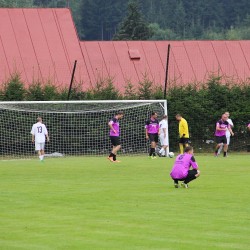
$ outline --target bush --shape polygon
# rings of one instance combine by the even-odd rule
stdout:
[[[3,91],[2,92],[3,100],[6,101],[21,101],[25,99],[25,95],[26,91],[24,87],[24,84],[21,79],[20,74],[16,73],[15,73],[11,75],[11,76],[4,85]]]
[[[34,82],[28,87],[26,95],[26,99],[29,101],[43,101],[45,100],[44,95],[44,93],[42,85],[40,81],[35,81],[37,82]]]
[[[89,91],[90,96],[94,99],[99,100],[116,100],[121,99],[121,96],[118,90],[114,87],[113,80],[112,78],[107,78],[105,79],[99,78],[96,83],[94,87],[90,90]]]

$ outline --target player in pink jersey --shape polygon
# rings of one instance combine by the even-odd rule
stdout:
[[[223,146],[224,144],[224,157],[227,157],[228,143],[227,145],[226,131],[228,130],[233,137],[234,134],[232,130],[230,125],[227,120],[228,120],[228,116],[225,114],[224,113],[219,121],[217,121],[216,126],[215,136],[217,145],[216,146],[215,152],[215,156],[218,156],[218,151],[222,144]]]
[[[122,119],[124,114],[122,111],[118,111],[112,120],[108,123],[110,130],[110,140],[113,147],[111,152],[108,158],[111,162],[121,162],[116,159],[117,152],[120,150],[121,147],[120,136],[120,130],[119,119]]]
[[[145,129],[146,137],[147,140],[150,140],[150,146],[149,157],[151,157],[151,159],[156,159],[156,154],[155,149],[157,145],[159,139],[158,138],[159,130],[160,126],[159,125],[159,121],[157,120],[157,116],[158,116],[156,112],[152,112],[151,117],[150,119],[146,121]]]
[[[184,154],[177,155],[174,165],[170,174],[171,178],[174,180],[174,184],[175,188],[179,187],[178,181],[182,181],[181,186],[185,188],[188,188],[188,183],[193,180],[199,177],[200,176],[200,172],[198,169],[198,164],[197,164],[193,155],[193,149],[191,146],[187,146],[184,151]],[[190,167],[192,167],[191,171]]]

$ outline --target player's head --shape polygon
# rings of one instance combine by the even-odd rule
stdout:
[[[225,114],[223,114],[221,118],[223,121],[226,121],[228,118],[229,117]]]
[[[152,112],[151,114],[151,118],[156,119],[158,115],[156,112]]]
[[[224,114],[229,118],[230,114],[229,112],[225,112]]]
[[[179,121],[182,119],[182,115],[180,114],[176,114],[176,120]]]
[[[38,117],[37,120],[37,122],[42,122],[42,118],[40,117]]]
[[[123,118],[124,114],[124,112],[123,111],[119,111],[116,113],[116,117],[119,119]]]
[[[194,151],[192,146],[187,146],[184,150],[185,153],[193,154]]]
[[[165,114],[162,118],[163,120],[167,120],[168,116],[166,115]]]

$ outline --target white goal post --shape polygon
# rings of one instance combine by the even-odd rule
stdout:
[[[164,114],[167,115],[167,100],[102,100],[96,101],[92,101],[22,101],[0,102],[0,159],[29,158],[35,155],[34,146],[31,142],[31,136],[30,131],[38,116],[42,117],[50,136],[50,142],[46,144],[45,152],[48,154],[60,153],[66,156],[102,155],[106,155],[110,152],[111,146],[109,138],[109,130],[108,123],[113,117],[117,111],[124,111],[124,118],[120,120],[121,134],[121,141],[122,147],[120,154],[130,155],[137,154],[148,154],[149,143],[145,138],[145,121],[149,119],[152,112],[157,112],[160,121]]]

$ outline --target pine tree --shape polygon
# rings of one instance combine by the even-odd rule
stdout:
[[[130,1],[128,4],[128,9],[126,17],[124,19],[120,25],[119,29],[117,33],[114,37],[113,40],[147,40],[152,36],[152,32],[144,18],[139,8],[137,1]]]

